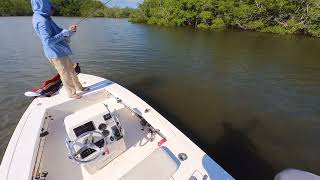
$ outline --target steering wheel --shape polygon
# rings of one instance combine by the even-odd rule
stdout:
[[[105,147],[106,143],[106,139],[101,132],[94,130],[93,131],[89,131],[84,133],[79,136],[73,141],[68,144],[70,145],[67,145],[69,152],[70,158],[79,163],[87,163],[95,160],[99,157],[104,155],[104,148],[100,148],[95,144],[94,143],[94,139],[103,139],[104,141],[103,146],[101,147]],[[90,149],[96,150],[88,156],[82,159],[80,155],[80,154],[88,149]],[[75,151],[75,147],[78,147],[79,151]]]

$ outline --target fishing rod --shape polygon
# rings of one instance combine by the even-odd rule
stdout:
[[[97,12],[101,7],[99,7],[93,10],[93,11],[83,18],[76,23],[74,24],[77,25],[78,25],[83,21],[87,19]],[[102,4],[105,6],[110,2],[113,0],[109,0],[104,3]]]

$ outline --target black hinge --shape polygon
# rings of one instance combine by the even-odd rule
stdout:
[[[50,133],[47,131],[43,131],[45,132],[40,133],[40,137],[44,137],[48,135]]]

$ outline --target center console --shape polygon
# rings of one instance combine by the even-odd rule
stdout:
[[[124,139],[124,133],[119,120],[116,116],[112,115],[106,104],[96,104],[70,115],[65,118],[64,122],[66,130],[70,144],[75,140],[80,141],[80,144],[87,144],[92,143],[99,148],[103,152],[101,156],[89,162],[83,163],[81,164],[88,172],[92,174],[105,166],[114,159],[125,151],[126,147]],[[87,147],[85,149],[81,149],[81,147],[74,146],[73,152],[81,150],[77,158],[85,160],[89,158],[95,154],[97,150]],[[89,136],[81,137],[84,133],[96,131],[102,136]]]

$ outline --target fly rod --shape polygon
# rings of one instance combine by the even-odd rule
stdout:
[[[78,25],[83,21],[87,19],[97,12],[101,7],[99,7],[93,10],[93,11],[83,18],[76,23],[75,25]],[[104,3],[102,4],[105,6],[110,2],[113,0],[109,0]]]

